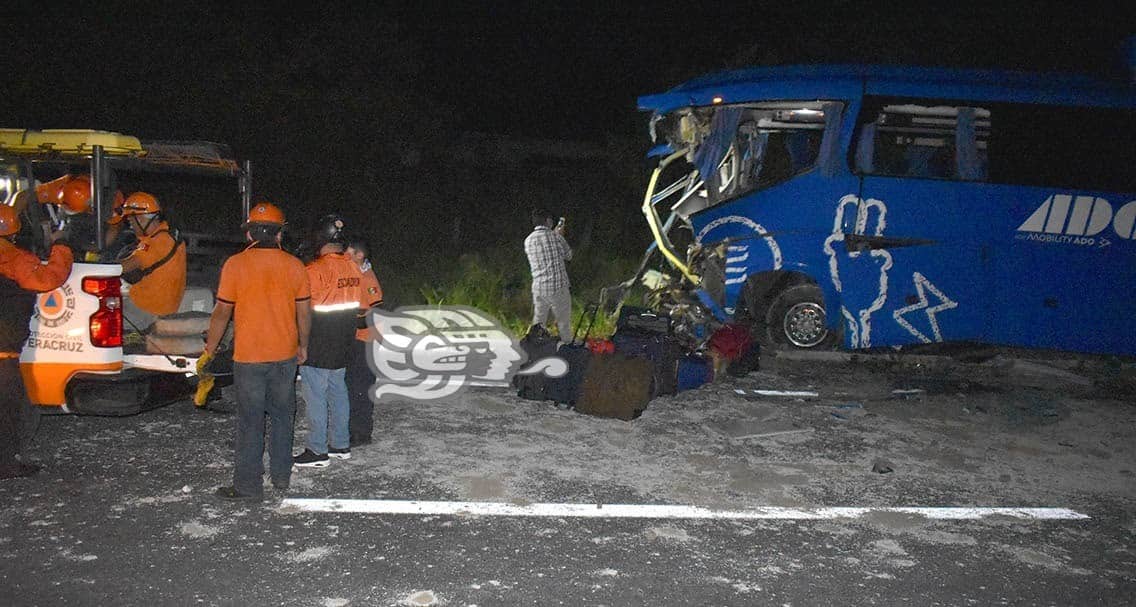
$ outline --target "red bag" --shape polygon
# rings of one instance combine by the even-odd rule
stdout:
[[[714,352],[731,361],[735,361],[752,349],[752,339],[748,327],[738,324],[727,324],[718,329],[711,337],[708,345]]]
[[[614,344],[611,340],[599,338],[593,338],[587,340],[586,344],[589,350],[594,354],[613,354],[615,350]]]

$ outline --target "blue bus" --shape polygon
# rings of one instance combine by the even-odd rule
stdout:
[[[866,348],[947,342],[965,342],[1124,355],[1136,355],[1136,87],[1130,81],[1108,81],[1080,75],[858,65],[753,68],[708,75],[639,99],[640,109],[652,112],[649,129],[655,144],[648,155],[658,159],[642,206],[658,251],[668,261],[666,273],[653,272],[655,287],[673,294],[667,301],[677,330],[696,340],[715,322],[747,322],[765,342],[788,348]]]

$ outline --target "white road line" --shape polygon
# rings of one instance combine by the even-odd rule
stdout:
[[[534,503],[525,505],[508,503],[397,500],[288,498],[281,501],[280,510],[291,511],[378,514],[457,515],[532,517],[637,518],[666,519],[710,519],[751,520],[756,519],[803,520],[853,519],[873,514],[886,513],[917,515],[936,520],[976,520],[991,516],[1003,516],[1023,519],[1046,520],[1087,520],[1089,516],[1064,508],[934,507],[842,507],[808,508],[766,507],[743,510],[718,510],[694,506],[670,505]]]

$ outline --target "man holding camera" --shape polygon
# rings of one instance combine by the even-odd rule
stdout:
[[[530,214],[534,228],[524,242],[524,248],[529,261],[532,276],[533,312],[533,325],[543,325],[551,312],[557,324],[560,342],[565,343],[571,340],[571,300],[569,280],[566,269],[566,262],[572,258],[572,251],[564,237],[564,219],[554,226],[553,216],[539,208]]]

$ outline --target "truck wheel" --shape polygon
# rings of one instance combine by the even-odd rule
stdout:
[[[766,326],[771,343],[786,349],[831,349],[837,342],[838,334],[827,328],[823,294],[819,287],[813,284],[799,284],[787,288],[774,299],[768,310]]]

